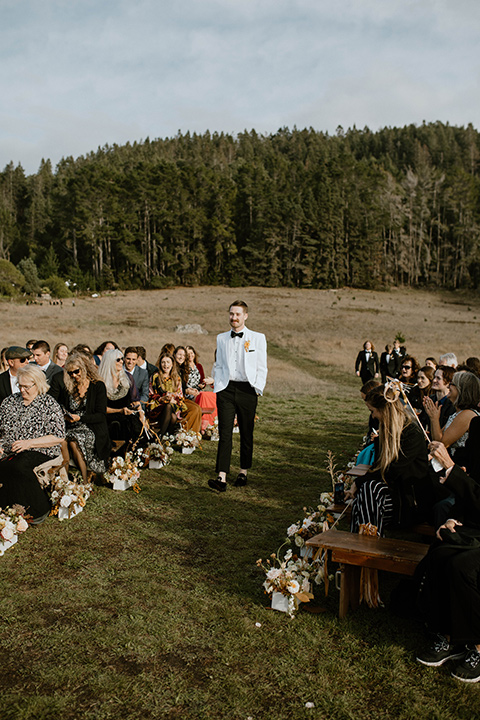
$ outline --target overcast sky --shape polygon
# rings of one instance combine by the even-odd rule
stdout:
[[[27,173],[36,172],[42,158],[50,158],[54,165],[64,156],[79,156],[106,144],[173,136],[179,131],[221,131],[234,133],[252,129],[268,134],[286,126],[335,132],[338,125],[377,128],[440,120],[451,124],[480,126],[480,0],[0,0],[0,170],[9,162],[21,163]]]

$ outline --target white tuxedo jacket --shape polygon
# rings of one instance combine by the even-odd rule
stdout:
[[[256,391],[258,395],[262,395],[265,386],[267,375],[267,348],[266,339],[264,334],[252,331],[245,327],[242,341],[245,354],[245,371],[249,383]],[[231,330],[217,335],[217,342],[216,361],[214,367],[214,392],[219,392],[227,387],[230,380],[229,354],[229,343],[233,342],[231,338]]]

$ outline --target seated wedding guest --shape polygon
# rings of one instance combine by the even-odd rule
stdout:
[[[59,366],[63,368],[65,364],[66,359],[68,355],[68,346],[63,343],[57,343],[54,348],[52,356],[52,362]]]
[[[379,362],[377,353],[376,353],[373,345],[368,339],[364,344],[362,350],[358,353],[355,364],[355,371],[357,376],[361,377],[362,383],[363,385],[369,380],[377,377],[379,372]]]
[[[6,398],[0,405],[0,435],[2,439],[2,457],[0,461],[0,507],[4,508],[17,504],[23,505],[37,524],[41,522],[49,515],[51,505],[48,496],[41,487],[33,469],[50,459],[61,455],[61,444],[65,437],[65,425],[62,410],[56,401],[47,394],[48,386],[44,372],[36,365],[28,364],[18,369],[17,375],[20,392]]]
[[[455,368],[457,367],[458,363],[456,355],[453,353],[449,352],[444,354],[440,356],[438,365],[444,365]]]
[[[380,370],[382,379],[382,383],[385,383],[387,377],[395,378],[397,376],[399,368],[399,356],[393,353],[393,347],[390,343],[385,346],[385,350],[380,357]]]
[[[417,568],[416,575],[419,585],[417,604],[432,639],[430,645],[417,655],[417,660],[424,665],[437,668],[450,660],[457,660],[450,675],[463,682],[472,683],[480,682],[480,586],[478,580],[480,576],[480,485],[455,464],[443,444],[435,441],[429,445],[430,454],[444,467],[443,477],[439,480],[452,494],[455,500],[450,516],[437,531],[437,540],[431,545],[427,554]]]
[[[417,360],[413,357],[407,354],[404,358],[400,367],[400,371],[399,378],[401,382],[407,385],[412,385],[416,384],[416,378],[419,368],[419,364]]]
[[[474,373],[477,377],[480,377],[480,359],[477,357],[470,357],[466,359],[465,364],[470,371]]]
[[[5,356],[9,370],[0,374],[0,402],[10,395],[19,391],[17,374],[19,369],[23,367],[27,364],[31,354],[28,349],[16,346],[11,346],[6,349]]]
[[[145,347],[141,346],[137,346],[138,357],[137,362],[138,366],[143,369],[147,370],[149,379],[149,382],[153,376],[158,370],[157,366],[156,366],[151,363],[147,361]]]
[[[83,480],[87,481],[87,472],[102,474],[106,471],[106,465],[111,449],[111,444],[107,424],[107,397],[105,384],[100,378],[95,363],[91,362],[84,353],[70,353],[66,361],[64,371],[64,379],[66,391],[65,418],[67,430],[66,437],[71,454],[82,475]]]
[[[427,357],[425,361],[425,366],[429,366],[433,368],[434,372],[438,366],[438,364],[435,358],[431,357]]]
[[[175,349],[174,356],[182,385],[182,390],[184,397],[184,402],[185,408],[182,415],[184,429],[199,432],[201,431],[202,411],[199,405],[191,397],[187,398],[186,394],[189,375],[189,368],[187,362],[186,348],[183,346],[179,346]]]
[[[174,433],[180,421],[181,413],[186,411],[182,389],[182,384],[175,360],[172,355],[165,353],[159,357],[159,370],[152,378],[150,398],[147,407],[147,416],[150,422],[160,436]]]
[[[446,366],[438,366],[434,374],[430,396],[433,402],[437,404],[440,409],[439,423],[441,428],[443,428],[448,418],[455,412],[455,408],[449,397],[449,387],[455,372],[453,368]],[[428,429],[430,426],[430,418],[427,413],[428,423],[427,421]],[[424,408],[426,398],[424,396]]]
[[[102,358],[104,354],[107,350],[119,349],[118,345],[113,341],[105,341],[99,345],[93,353],[95,362],[98,367],[101,362]]]
[[[147,370],[145,370],[138,366],[137,362],[139,357],[136,346],[130,346],[125,349],[124,356],[124,365],[126,372],[132,376],[138,391],[140,401],[144,410],[149,397],[149,379]]]
[[[202,432],[209,426],[213,425],[217,416],[216,395],[213,391],[206,391],[207,386],[213,386],[214,381],[212,377],[206,377],[204,373],[203,367],[198,361],[198,354],[192,346],[186,346],[187,359],[186,363],[189,374],[187,380],[187,385],[185,393],[188,399],[194,399],[201,409],[201,430]]]
[[[366,436],[364,446],[358,455],[356,461],[356,465],[363,464],[373,466],[375,459],[375,452],[374,439],[378,436],[379,422],[377,418],[372,417],[372,413],[369,412],[368,430]],[[373,388],[381,386],[378,381],[373,379],[369,381],[361,388],[360,393],[363,401],[365,402],[366,397]]]
[[[378,535],[383,535],[385,528],[390,526],[405,527],[427,516],[432,505],[432,487],[429,475],[427,447],[425,437],[416,420],[407,411],[396,393],[391,389],[381,386],[370,390],[365,401],[374,418],[379,420],[379,436],[374,440],[376,465],[364,476],[355,480],[345,497],[353,497],[351,531],[357,533],[361,524],[370,523],[376,527]]]
[[[0,355],[0,373],[8,371],[9,367],[6,359],[5,354],[8,348],[6,347],[1,350]]]
[[[449,387],[449,398],[455,407],[455,411],[447,420],[443,428],[440,425],[440,408],[429,398],[425,398],[424,407],[430,419],[431,434],[432,439],[443,443],[449,450],[453,458],[457,448],[464,446],[468,435],[468,430],[471,420],[476,416],[480,415],[480,410],[478,406],[480,401],[480,380],[472,373],[463,371],[455,372]]]
[[[432,367],[425,365],[417,372],[417,386],[410,391],[408,397],[411,404],[418,416],[422,425],[425,426],[429,419],[425,411],[423,402],[425,397],[430,395],[434,375],[434,371]]]
[[[45,374],[48,383],[49,382],[56,373],[62,372],[62,368],[52,362],[50,355],[50,346],[45,340],[38,340],[32,347],[32,352],[35,362]]]
[[[49,394],[56,399],[62,407],[66,407],[68,394],[66,388],[64,380],[64,372],[53,375],[50,384]],[[96,366],[91,349],[87,345],[80,343],[73,347],[69,354],[82,354],[87,362]]]
[[[133,378],[129,378],[123,367],[123,355],[120,349],[112,349],[104,352],[98,371],[106,386],[107,398],[107,422],[110,436],[112,440],[121,441],[134,441],[141,435],[143,413]]]

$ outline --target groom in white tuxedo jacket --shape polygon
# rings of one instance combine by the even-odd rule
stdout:
[[[248,471],[252,464],[254,423],[258,396],[263,394],[267,375],[267,350],[266,339],[263,334],[249,330],[245,325],[248,315],[248,306],[242,301],[235,301],[229,308],[230,331],[218,334],[214,375],[214,389],[217,399],[219,438],[216,467],[217,479],[210,479],[208,484],[211,488],[221,492],[226,490],[226,476],[229,471],[232,448],[232,432],[236,415],[240,433],[240,471],[234,484],[238,487],[246,485]]]

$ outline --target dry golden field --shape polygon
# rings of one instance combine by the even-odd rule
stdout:
[[[200,287],[145,291],[122,292],[97,298],[88,297],[62,301],[64,305],[34,305],[5,301],[0,305],[2,312],[1,347],[13,344],[24,345],[29,338],[46,339],[53,346],[58,340],[72,346],[78,342],[87,342],[93,349],[105,339],[113,339],[121,346],[143,344],[147,349],[149,360],[155,363],[160,347],[166,342],[195,345],[206,371],[210,372],[217,333],[228,329],[228,306],[235,299],[244,299],[250,307],[249,326],[266,334],[268,341],[292,353],[291,363],[270,356],[268,391],[310,388],[312,392],[321,391],[322,381],[305,374],[292,372],[296,354],[352,373],[355,358],[365,339],[371,339],[379,353],[399,330],[405,335],[407,349],[423,363],[426,356],[454,350],[460,361],[471,355],[480,355],[480,295],[471,293],[413,290],[396,288],[386,292],[347,289],[335,290],[306,290],[267,288],[250,288]],[[207,332],[206,336],[174,333],[174,326],[198,322]]]

